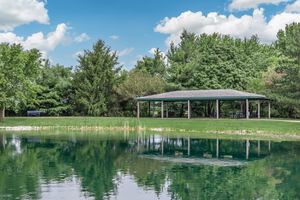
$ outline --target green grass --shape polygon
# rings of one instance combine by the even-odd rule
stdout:
[[[0,126],[43,126],[64,127],[68,126],[77,127],[124,127],[125,124],[131,127],[142,127],[148,129],[159,129],[159,128],[176,132],[200,132],[204,133],[211,132],[235,132],[240,131],[251,132],[259,134],[285,134],[300,135],[300,121],[284,120],[245,120],[223,119],[219,120],[207,119],[194,119],[190,120],[184,119],[158,119],[142,118],[139,120],[135,118],[116,118],[88,117],[40,117],[36,118],[14,117],[10,117],[1,122],[0,121]]]

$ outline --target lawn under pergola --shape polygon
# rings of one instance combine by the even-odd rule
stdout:
[[[191,104],[195,102],[211,102],[214,106],[214,110],[213,115],[216,119],[220,119],[220,112],[222,108],[219,103],[225,101],[236,101],[240,102],[240,112],[239,116],[243,116],[244,118],[249,119],[250,118],[249,105],[251,103],[256,103],[256,117],[261,119],[261,106],[262,102],[268,102],[268,118],[271,118],[271,106],[270,101],[267,97],[263,95],[234,90],[228,89],[219,89],[217,90],[194,90],[176,91],[147,96],[141,97],[136,98],[137,102],[137,117],[140,118],[140,102],[148,102],[148,107],[149,115],[150,117],[151,106],[151,102],[160,102],[161,110],[161,118],[169,118],[169,110],[168,108],[170,104],[178,102],[185,103],[187,104],[187,117],[189,120],[192,116],[192,111]]]

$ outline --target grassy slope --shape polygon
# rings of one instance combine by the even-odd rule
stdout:
[[[45,118],[6,118],[4,122],[0,122],[0,126],[69,126],[110,127],[123,127],[125,123],[132,127],[140,126],[148,128],[165,128],[179,131],[179,130],[203,132],[224,131],[241,131],[239,130],[248,131],[270,133],[293,134],[300,134],[300,122],[295,121],[273,120],[234,120],[224,119],[220,120],[202,119],[194,119],[190,120],[184,119],[149,119],[143,118],[139,120],[132,118],[121,118],[75,117],[62,117],[54,118],[49,117]]]

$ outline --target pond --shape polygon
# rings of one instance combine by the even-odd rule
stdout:
[[[191,137],[179,137],[155,134],[116,133],[110,134],[68,133],[64,134],[56,133],[50,134],[40,133],[24,134],[6,133],[0,135],[0,199],[69,199],[73,200],[82,199],[128,199],[132,200],[175,199],[300,199],[300,142],[288,142],[253,140],[245,140],[211,139]]]

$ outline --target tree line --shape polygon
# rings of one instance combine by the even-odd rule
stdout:
[[[78,56],[78,63],[76,67],[66,67],[58,64],[53,66],[48,60],[43,60],[39,51],[35,49],[25,51],[21,45],[4,43],[0,44],[0,118],[4,118],[5,112],[10,115],[24,115],[27,110],[39,110],[44,111],[45,115],[54,116],[84,115],[91,116],[135,116],[135,97],[169,91],[187,89],[234,89],[264,94],[271,98],[273,106],[273,117],[300,118],[300,23],[293,23],[278,32],[276,41],[271,44],[262,44],[256,35],[248,39],[239,39],[215,33],[210,35],[204,34],[198,35],[184,31],[181,36],[181,42],[177,45],[171,44],[166,56],[158,48],[152,57],[145,56],[137,62],[133,69],[127,71],[119,64],[117,54],[101,40],[97,41],[90,50],[85,50],[83,54]]]

